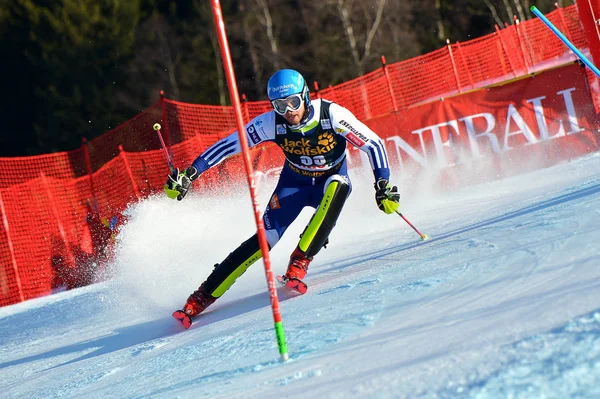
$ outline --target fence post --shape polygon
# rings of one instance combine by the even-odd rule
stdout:
[[[462,89],[459,78],[458,73],[454,59],[449,39],[446,39],[447,46],[449,53],[455,77],[456,83],[459,93],[462,93]]]
[[[57,222],[58,229],[65,246],[67,253],[68,259],[74,267],[78,267],[70,247],[69,241],[67,240],[66,233],[64,229],[60,215],[56,206],[56,201],[50,189],[50,185],[48,183],[46,175],[42,171],[40,174],[43,186],[45,188],[49,201],[51,209]]]
[[[495,27],[497,36],[503,50],[506,55],[512,74],[513,72],[513,77],[516,77],[516,73],[515,69],[512,64],[511,59],[511,57],[506,47],[502,38],[502,34],[500,29],[496,23]],[[503,55],[502,58],[503,60]]]
[[[500,40],[496,40],[496,47],[498,56],[498,60],[500,64],[502,72],[502,77],[506,76],[508,74],[505,61],[503,56],[504,52]]]
[[[365,115],[364,117],[366,120],[371,119],[372,115],[371,112],[371,108],[368,94],[365,86],[365,82],[364,79],[360,79],[360,86],[363,103],[364,103],[363,108]],[[363,77],[362,75],[361,78]]]
[[[17,263],[13,245],[10,232],[8,220],[4,204],[1,193],[0,194],[0,211],[2,214],[3,223],[6,233],[9,250],[11,260],[15,276],[18,291],[20,300],[21,302],[25,301],[21,282]]]
[[[517,38],[518,40],[523,62],[525,67],[526,73],[527,74],[531,73],[530,72],[529,68],[529,64],[525,55],[525,51],[523,45],[523,43],[521,37],[520,29],[519,27],[520,23],[517,17],[513,16],[515,24],[515,29],[517,33]]]
[[[468,65],[464,57],[464,53],[461,49],[460,44],[457,40],[456,44],[457,48],[457,52],[460,56],[462,62],[466,70],[469,81],[472,89],[474,88],[474,81]]]
[[[89,152],[89,147],[88,142],[86,137],[82,137],[82,147],[84,154],[86,169],[89,177],[90,187],[91,192],[93,201],[97,212],[99,212],[99,204],[97,199],[94,181],[92,169],[91,164],[91,160]]]
[[[319,99],[321,98],[320,95],[318,82],[316,81],[314,81],[313,84],[315,91],[316,98]]]
[[[244,122],[246,124],[250,121],[250,117],[247,102],[247,98],[245,94],[242,94],[241,97],[242,110]]]
[[[568,26],[564,18],[563,11],[559,6],[558,2],[555,2],[555,6],[560,19],[563,30],[564,33],[568,40],[572,42],[572,39],[570,33],[568,29]]]
[[[121,158],[122,158],[129,177],[131,181],[134,192],[138,200],[141,198],[139,189],[137,183],[136,183],[131,169],[122,145],[119,145],[119,149]]]
[[[395,98],[391,82],[389,75],[389,72],[387,68],[386,60],[384,55],[381,55],[382,70],[383,70],[386,81],[388,88],[389,93],[392,103],[394,113],[398,111],[398,107]]]

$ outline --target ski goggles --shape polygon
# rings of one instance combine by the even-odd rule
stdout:
[[[289,96],[283,99],[279,99],[271,101],[272,105],[274,109],[278,114],[283,115],[288,111],[294,111],[298,110],[301,106],[303,101],[302,98],[302,94],[298,93]]]

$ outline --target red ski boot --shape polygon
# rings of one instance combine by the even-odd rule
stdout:
[[[306,275],[309,265],[313,258],[307,258],[304,253],[301,252],[299,248],[296,248],[290,257],[290,261],[285,277],[288,279],[293,279],[302,280]]]
[[[178,310],[173,313],[173,317],[175,318],[187,329],[192,325],[192,318],[196,316],[202,312],[216,300],[216,298],[211,296],[204,288],[204,283],[196,291],[189,296],[183,310]]]
[[[287,287],[296,291],[301,294],[305,294],[307,291],[307,285],[302,280],[306,275],[309,265],[313,258],[307,258],[304,253],[301,252],[297,247],[290,257],[290,262],[286,274],[283,276],[278,277],[278,281]]]

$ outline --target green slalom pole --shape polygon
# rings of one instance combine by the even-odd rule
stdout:
[[[279,352],[281,356],[282,361],[287,361],[289,357],[288,354],[288,350],[282,321],[275,321],[275,329]]]

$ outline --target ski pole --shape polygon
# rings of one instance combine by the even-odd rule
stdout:
[[[564,34],[553,25],[545,15],[538,10],[535,6],[531,6],[530,9],[555,35],[577,55],[580,60],[594,72],[596,76],[600,77],[600,70],[590,61],[584,56],[582,52],[577,49],[567,38]]]
[[[401,217],[421,238],[423,240],[428,240],[430,237],[426,234],[422,234],[406,217],[400,212],[396,210],[395,212]]]
[[[161,145],[164,154],[168,164],[169,168],[172,173],[176,170],[175,169],[172,163],[171,157],[170,157],[160,131],[161,127],[162,126],[158,123],[153,124],[153,129],[157,132]]]

